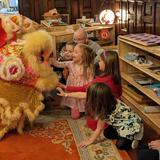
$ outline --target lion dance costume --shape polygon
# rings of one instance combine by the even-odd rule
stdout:
[[[52,38],[47,32],[42,30],[34,31],[33,23],[30,21],[24,21],[24,17],[20,15],[15,16],[0,16],[0,139],[11,129],[17,129],[18,133],[23,133],[24,122],[26,119],[30,122],[33,122],[35,119],[44,108],[44,106],[42,102],[43,98],[42,91],[46,90],[50,90],[54,88],[58,81],[56,74],[53,71],[48,64],[47,61],[52,51]],[[22,39],[17,39],[18,33],[23,33]]]

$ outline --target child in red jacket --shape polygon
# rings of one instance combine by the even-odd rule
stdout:
[[[86,96],[86,91],[89,86],[93,83],[99,82],[104,83],[109,86],[112,92],[116,98],[120,98],[121,94],[122,94],[121,79],[120,71],[119,66],[119,58],[117,52],[113,51],[106,51],[102,53],[101,52],[99,63],[98,61],[99,67],[99,75],[94,78],[91,82],[82,86],[77,87],[73,86],[68,86],[61,84],[60,85],[61,88],[66,89],[64,90],[68,92],[66,93],[65,93],[61,90],[60,89],[60,94],[57,95],[64,96],[81,98],[85,98]],[[87,124],[90,129],[95,130],[97,125],[97,121],[91,118],[92,117],[87,117]],[[106,126],[107,128],[107,125]]]

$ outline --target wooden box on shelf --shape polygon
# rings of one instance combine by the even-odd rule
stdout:
[[[102,24],[99,22],[94,22],[94,18],[87,18],[83,19],[84,18],[80,19],[76,19],[76,24],[79,24],[87,30],[89,29],[89,32],[92,32],[94,36],[92,36],[89,38],[97,39],[96,41],[102,46],[115,45],[115,24]],[[99,33],[103,30],[107,30],[108,33],[103,32],[103,36],[104,36],[108,35],[109,32],[109,38],[110,39],[100,38],[102,37]]]
[[[115,45],[115,25],[113,24],[109,24],[105,25],[98,25],[88,26],[84,27],[87,33],[88,32],[92,32],[94,33],[94,37],[92,38],[96,37],[95,38],[97,37],[97,44],[98,42],[101,46],[110,45]],[[102,33],[104,37],[105,35],[106,37],[106,33],[105,32],[101,32],[101,31],[103,31],[107,30],[109,34],[109,39],[107,39],[103,38],[105,39],[99,38],[102,37]],[[100,35],[100,31],[101,33],[101,37]],[[108,34],[107,35],[108,37]]]
[[[130,85],[140,91],[144,96],[148,98],[149,102],[152,102],[152,104],[147,104],[147,101],[144,101],[144,103],[142,103],[143,101],[138,102],[142,99],[141,95],[137,100],[138,97],[134,99],[133,97],[134,95],[132,91],[128,90],[127,91],[125,86],[124,88],[123,87],[124,91],[122,96],[122,100],[132,107],[142,118],[145,122],[148,125],[154,130],[155,130],[158,135],[160,135],[160,125],[159,127],[160,121],[160,113],[149,113],[149,114],[144,111],[145,106],[151,105],[153,104],[160,107],[160,97],[158,97],[154,91],[148,87],[145,86],[138,83],[133,76],[134,73],[137,73],[143,75],[152,79],[158,83],[160,83],[160,75],[156,74],[150,69],[149,70],[149,66],[144,65],[138,65],[133,61],[127,60],[124,56],[130,52],[135,53],[136,53],[150,57],[151,57],[151,61],[153,62],[153,65],[160,65],[160,46],[145,46],[141,44],[136,43],[131,40],[126,39],[126,36],[119,36],[118,41],[118,48],[120,60],[120,66],[122,79],[122,83],[124,86]]]

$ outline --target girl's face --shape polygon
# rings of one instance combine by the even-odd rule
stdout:
[[[100,58],[99,63],[99,70],[101,71],[105,71],[105,64],[103,60],[101,59],[103,58]]]
[[[66,44],[66,51],[69,53],[73,53],[74,48],[73,45]]]
[[[82,53],[81,49],[77,44],[74,49],[73,56],[73,61],[79,63],[81,63],[82,59]]]
[[[73,53],[74,47],[73,45],[67,44],[66,45],[62,50],[62,54],[64,59],[67,60],[72,60]]]

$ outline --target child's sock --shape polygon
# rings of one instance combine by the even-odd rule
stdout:
[[[78,108],[77,107],[73,107],[71,110],[71,117],[74,119],[78,119],[80,117],[80,113]]]

